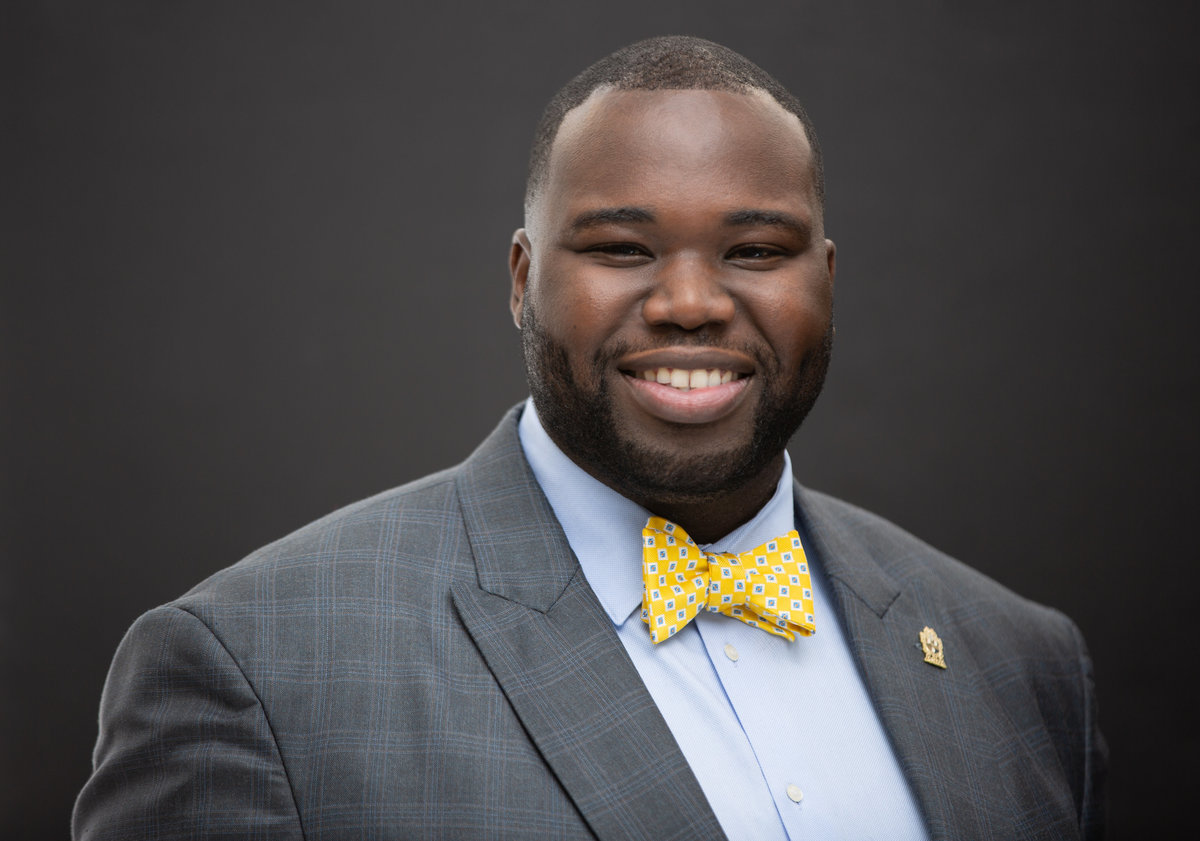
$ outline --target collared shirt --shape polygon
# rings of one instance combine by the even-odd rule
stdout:
[[[791,642],[733,619],[703,611],[677,635],[655,646],[642,619],[642,531],[650,512],[590,476],[566,456],[544,431],[529,400],[518,426],[523,450],[587,578],[694,773],[730,841],[776,839],[928,839],[917,806],[872,705],[837,620],[818,559],[809,554],[817,633]],[[786,462],[773,497],[754,517],[717,542],[700,547],[711,551],[744,552],[795,528],[790,458]]]

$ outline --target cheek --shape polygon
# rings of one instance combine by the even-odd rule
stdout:
[[[544,328],[561,341],[567,343],[571,351],[592,351],[620,329],[636,301],[631,299],[623,285],[597,271],[553,274],[541,274],[534,289],[536,306]]]
[[[828,284],[806,284],[799,288],[793,287],[789,290],[782,290],[775,294],[759,296],[753,303],[753,312],[761,335],[780,357],[781,362],[800,359],[821,344],[832,320],[832,293]]]

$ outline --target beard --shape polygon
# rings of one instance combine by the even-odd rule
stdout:
[[[522,342],[528,385],[542,426],[557,446],[581,468],[619,493],[653,510],[654,504],[679,504],[709,502],[736,491],[761,474],[777,458],[814,405],[822,389],[831,355],[833,330],[831,322],[817,347],[805,357],[798,372],[787,378],[776,356],[759,347],[739,348],[757,361],[756,374],[763,382],[751,429],[716,448],[695,449],[684,440],[676,446],[641,440],[624,427],[614,405],[608,374],[614,369],[614,361],[634,349],[616,341],[601,348],[590,362],[584,381],[576,376],[566,347],[548,334],[540,323],[531,298],[527,296],[521,319]],[[712,334],[703,329],[672,337],[662,345],[696,344],[711,347],[721,345]],[[686,433],[688,424],[678,424],[680,436]]]

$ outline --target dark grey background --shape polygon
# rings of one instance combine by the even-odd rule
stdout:
[[[705,35],[742,51],[774,73],[810,106],[827,153],[829,234],[839,244],[838,339],[828,390],[791,450],[801,480],[877,511],[1032,598],[1058,606],[1080,623],[1093,650],[1112,757],[1112,837],[1171,837],[1192,794],[1198,732],[1188,687],[1197,661],[1187,612],[1194,604],[1197,380],[1198,38],[1192,14],[1163,6],[1008,3],[988,12],[954,3],[612,2],[588,6],[515,0],[485,7],[152,2],[7,4],[3,14],[4,144],[0,395],[2,516],[0,836],[27,839],[64,837],[72,798],[87,776],[99,693],[112,651],[132,619],[251,550],[340,505],[460,460],[524,392],[517,337],[507,314],[506,246],[521,217],[522,172],[534,122],[552,92],[589,61],[638,37],[674,31]]]

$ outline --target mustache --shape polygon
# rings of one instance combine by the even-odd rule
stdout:
[[[761,363],[771,358],[770,354],[764,352],[764,346],[756,343],[732,343],[718,335],[713,331],[700,328],[700,330],[665,334],[654,341],[636,343],[620,339],[615,339],[601,346],[594,356],[593,363],[598,366],[604,366],[621,357],[633,354],[673,348],[690,347],[727,351],[746,355]]]

